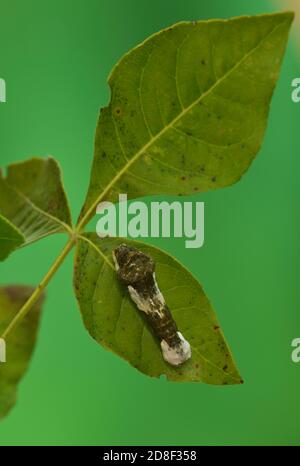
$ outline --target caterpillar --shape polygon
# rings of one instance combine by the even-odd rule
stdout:
[[[144,315],[155,336],[159,340],[163,357],[165,361],[174,366],[178,366],[191,358],[191,348],[189,343],[180,332],[176,324],[161,292],[158,286],[155,275],[155,262],[150,256],[137,249],[130,247],[125,244],[121,244],[112,253],[117,275],[121,283],[127,287],[130,296],[137,307]]]

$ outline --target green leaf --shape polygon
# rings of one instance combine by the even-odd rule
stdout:
[[[25,239],[18,229],[17,229],[9,222],[5,218],[0,215],[0,261],[2,261],[13,251],[19,247],[24,243]]]
[[[261,146],[267,122],[270,100],[278,77],[290,27],[294,15],[290,12],[276,14],[220,20],[179,23],[154,35],[125,55],[112,71],[109,80],[111,99],[109,106],[101,110],[96,133],[95,152],[88,195],[80,217],[82,225],[92,217],[99,200],[117,201],[118,192],[127,193],[129,198],[158,194],[188,194],[224,187],[236,182],[248,168]]]
[[[43,295],[30,312],[21,323],[9,337],[6,342],[6,362],[0,362],[0,419],[6,415],[14,405],[16,401],[17,386],[26,371],[30,361],[35,344],[41,309],[44,298]],[[30,287],[24,286],[9,286],[5,287],[0,287],[0,335],[22,306],[30,296],[34,290]]]
[[[51,234],[70,230],[71,220],[70,212],[62,182],[60,169],[56,161],[52,158],[35,158],[8,166],[6,178],[0,170],[0,260],[5,259],[10,252],[22,245],[26,245]]]
[[[225,340],[214,312],[200,284],[184,267],[166,253],[143,243],[121,239],[99,239],[96,234],[89,233],[79,238],[76,255],[74,283],[75,291],[85,326],[93,338],[102,345],[125,359],[143,373],[155,377],[165,374],[170,381],[195,381],[221,385],[242,383],[241,379]],[[158,284],[165,298],[179,329],[192,346],[192,358],[178,368],[172,367],[163,360],[159,344],[148,328],[143,317],[130,298],[127,290],[119,281],[112,262],[112,250],[120,244],[125,242],[152,256],[156,264],[156,275]]]

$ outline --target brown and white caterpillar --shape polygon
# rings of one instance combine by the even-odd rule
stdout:
[[[157,284],[155,274],[155,264],[152,258],[148,255],[123,243],[113,251],[113,257],[117,274],[119,279],[127,288],[132,299],[140,311],[143,312],[153,332],[160,342],[163,357],[165,361],[174,366],[181,365],[191,357],[191,348],[189,343],[179,331],[170,311]]]

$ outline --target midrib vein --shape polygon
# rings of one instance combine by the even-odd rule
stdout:
[[[283,22],[274,26],[268,34],[263,38],[231,68],[220,78],[206,91],[200,95],[198,99],[197,99],[184,109],[167,125],[151,139],[131,158],[111,181],[102,192],[87,211],[77,226],[79,231],[89,220],[93,212],[106,195],[115,184],[140,157],[146,151],[161,137],[182,118],[196,106],[206,97],[211,94],[216,87],[225,80],[248,58],[252,55],[269,36],[273,34],[275,30],[284,25],[288,21],[283,21]]]

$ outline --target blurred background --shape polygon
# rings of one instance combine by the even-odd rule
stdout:
[[[49,287],[37,346],[30,369],[20,386],[17,406],[0,425],[0,445],[215,445],[299,444],[300,405],[299,400],[300,366],[291,362],[291,341],[300,335],[299,239],[300,235],[299,200],[299,126],[300,106],[291,102],[291,81],[300,75],[299,22],[295,22],[278,85],[273,99],[267,134],[260,154],[243,180],[232,187],[190,198],[205,201],[206,229],[205,245],[199,250],[184,249],[184,240],[167,239],[151,241],[178,258],[202,283],[215,309],[245,382],[243,386],[214,387],[197,384],[175,384],[148,378],[96,344],[83,327],[72,289],[72,260],[70,256]],[[43,0],[0,0],[0,76],[7,82],[7,104],[0,104],[0,156],[1,166],[33,156],[53,155],[61,164],[74,215],[78,214],[86,192],[93,151],[93,138],[99,107],[107,105],[109,94],[106,79],[112,67],[124,53],[151,34],[178,21],[263,13],[292,8],[300,10],[298,1],[214,0],[207,2],[196,0]],[[16,253],[0,266],[0,282],[37,284],[65,242],[65,237],[51,237]]]

